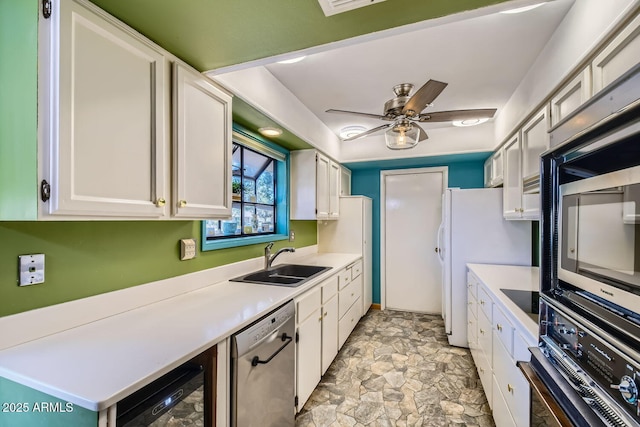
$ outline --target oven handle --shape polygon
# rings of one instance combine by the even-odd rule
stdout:
[[[283,333],[281,337],[281,340],[286,342],[266,360],[260,360],[258,356],[254,356],[252,360],[251,365],[254,367],[258,365],[259,364],[266,364],[268,363],[287,346],[291,342],[293,338],[285,333]]]
[[[557,427],[569,426],[573,425],[556,401],[551,395],[548,388],[541,380],[532,368],[529,362],[518,361],[517,365],[530,385],[531,392],[535,394],[540,402],[545,406],[548,412],[552,415]]]

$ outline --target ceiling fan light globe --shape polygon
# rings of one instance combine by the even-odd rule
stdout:
[[[400,123],[385,132],[385,140],[388,148],[394,150],[400,150],[413,148],[418,144],[420,136],[420,129],[410,124]]]

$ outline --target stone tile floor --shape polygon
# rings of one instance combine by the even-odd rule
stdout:
[[[363,426],[381,427],[428,426],[490,427],[495,425],[469,350],[449,346],[444,330],[444,323],[440,316],[393,311],[370,310],[363,318],[347,341],[296,419],[296,427]]]

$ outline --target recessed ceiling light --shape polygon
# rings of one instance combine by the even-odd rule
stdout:
[[[340,130],[339,136],[343,139],[349,138],[358,135],[368,129],[363,126],[356,125],[352,126],[349,126],[345,127]]]
[[[273,127],[262,127],[258,129],[261,134],[265,136],[271,137],[275,137],[281,135],[283,132],[283,130],[279,128]]]
[[[296,57],[291,59],[280,61],[279,61],[276,63],[283,64],[291,64],[299,62],[306,58],[307,57],[303,55],[303,56]]]
[[[544,2],[540,2],[542,3],[539,3],[527,6],[502,11],[499,13],[508,14],[515,14],[524,12],[535,9],[536,8],[541,6],[546,3]]]
[[[488,118],[482,118],[480,119],[470,119],[453,121],[452,123],[454,126],[461,127],[465,127],[478,125],[487,121],[488,121]]]

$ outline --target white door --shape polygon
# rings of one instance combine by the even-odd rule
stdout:
[[[382,268],[381,273],[384,308],[437,314],[441,313],[442,302],[441,281],[441,265],[434,249],[442,214],[442,194],[447,185],[447,168],[425,168],[391,171],[382,171],[381,176],[382,197],[381,210],[382,226],[381,253]]]

